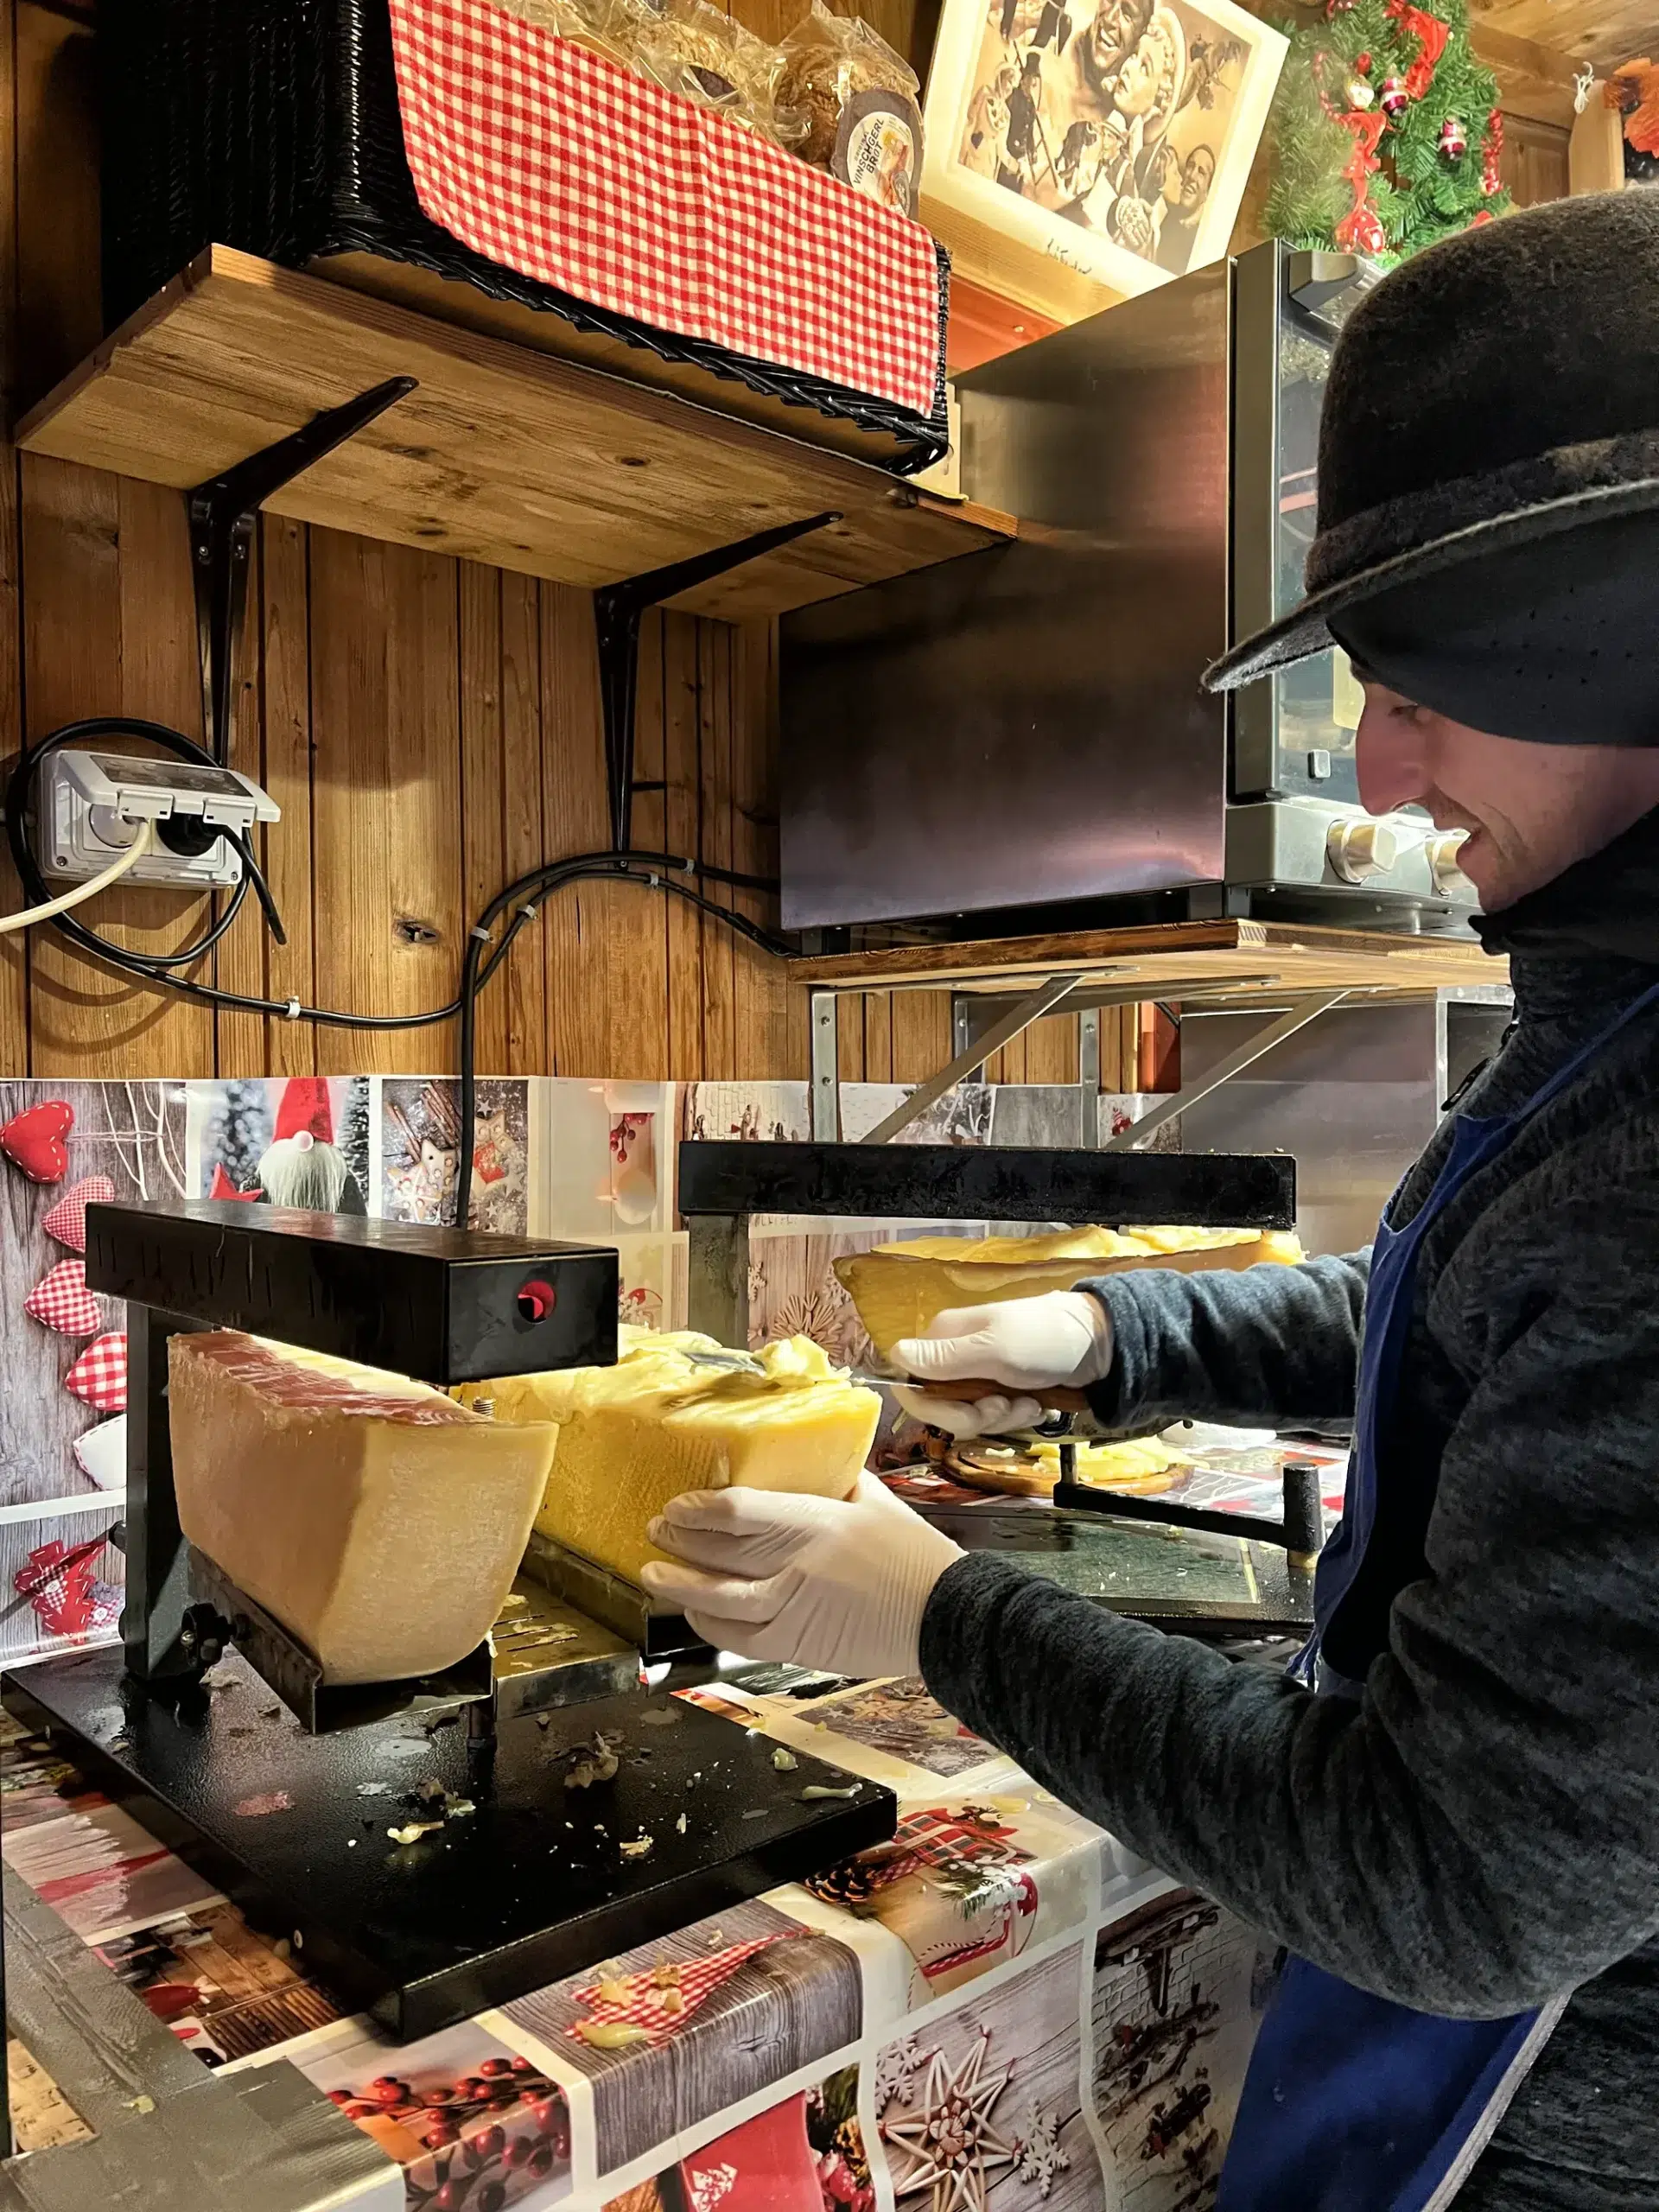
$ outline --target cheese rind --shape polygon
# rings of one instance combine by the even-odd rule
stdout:
[[[546,1485],[557,1433],[547,1424],[503,1429],[433,1389],[393,1374],[229,1332],[175,1335],[168,1342],[170,1429],[181,1527],[188,1539],[313,1653],[329,1683],[365,1683],[429,1674],[454,1664],[484,1638],[512,1585]]]
[[[832,1262],[879,1354],[886,1359],[900,1338],[923,1336],[941,1311],[1068,1289],[1082,1279],[1150,1266],[1185,1272],[1211,1268],[1241,1269],[1265,1262],[1295,1264],[1304,1255],[1294,1235],[1253,1230],[1154,1227],[1116,1231],[1095,1227],[1031,1238],[1001,1236],[975,1240],[934,1236],[888,1244]]]
[[[462,1400],[492,1399],[498,1421],[552,1421],[559,1429],[558,1453],[535,1525],[539,1532],[634,1583],[646,1561],[664,1556],[648,1542],[645,1527],[671,1498],[684,1491],[734,1485],[836,1497],[849,1496],[868,1457],[880,1409],[877,1393],[850,1384],[815,1343],[799,1337],[769,1344],[759,1354],[764,1375],[698,1366],[687,1351],[717,1349],[712,1339],[687,1333],[672,1338],[624,1328],[616,1366],[546,1372],[462,1387]]]

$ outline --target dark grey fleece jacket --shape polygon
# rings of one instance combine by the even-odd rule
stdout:
[[[922,1669],[939,1700],[1077,1808],[1298,1953],[1352,1982],[1427,2012],[1497,2017],[1578,1992],[1463,2193],[1459,2212],[1571,2212],[1659,2207],[1659,1007],[1639,1018],[1453,1200],[1427,1233],[1420,1260],[1400,1398],[1378,1478],[1408,1504],[1421,1550],[1412,1580],[1390,1599],[1386,1560],[1371,1592],[1381,1653],[1366,1670],[1362,1701],[1313,1697],[1269,1674],[1114,1616],[983,1554],[956,1562],[935,1588],[922,1628]],[[1096,1408],[1114,1426],[1181,1415],[1287,1423],[1351,1416],[1369,1254],[1230,1275],[1141,1273],[1090,1284],[1113,1319],[1116,1363]],[[1461,1109],[1490,1116],[1510,1111],[1659,976],[1659,813],[1482,927],[1489,948],[1511,954],[1518,1025]],[[1446,1153],[1445,1124],[1404,1183],[1396,1222],[1421,1205]]]

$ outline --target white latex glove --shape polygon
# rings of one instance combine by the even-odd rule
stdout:
[[[647,1530],[653,1545],[675,1555],[672,1562],[647,1562],[641,1577],[650,1594],[682,1610],[696,1632],[715,1646],[760,1660],[793,1662],[857,1677],[903,1675],[918,1671],[920,1623],[934,1584],[961,1552],[867,1472],[846,1502],[742,1488],[687,1493],[671,1500]]]
[[[1041,1423],[1046,1410],[1033,1393],[1052,1386],[1080,1388],[1103,1379],[1110,1370],[1113,1351],[1110,1320],[1103,1304],[1085,1292],[1060,1292],[944,1312],[935,1317],[925,1338],[901,1339],[893,1347],[893,1363],[925,1384],[928,1378],[981,1377],[1006,1385],[1008,1395],[988,1395],[970,1402],[948,1398],[923,1389],[898,1387],[893,1394],[910,1416],[964,1439],[1031,1427]]]

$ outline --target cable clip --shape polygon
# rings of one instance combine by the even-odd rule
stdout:
[[[526,903],[521,906],[517,911],[526,923],[534,920],[538,912],[538,907],[534,904]]]
[[[488,943],[491,938],[491,931],[480,924],[473,927],[470,932],[471,937],[482,942]]]
[[[302,1018],[302,1002],[298,997],[291,997],[288,1001],[284,1018],[289,1021],[297,1021]]]

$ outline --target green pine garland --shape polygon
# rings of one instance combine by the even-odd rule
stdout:
[[[1310,22],[1281,24],[1291,40],[1270,122],[1274,173],[1265,210],[1268,231],[1303,248],[1333,250],[1336,229],[1352,206],[1352,192],[1343,173],[1353,153],[1353,134],[1331,118],[1325,101],[1344,109],[1351,82],[1368,84],[1379,100],[1389,76],[1407,77],[1421,43],[1380,0],[1355,0]],[[1450,29],[1447,42],[1425,92],[1388,122],[1376,149],[1382,166],[1370,179],[1370,199],[1385,237],[1384,263],[1403,258],[1471,223],[1483,210],[1499,216],[1512,205],[1507,193],[1483,189],[1484,145],[1497,99],[1497,79],[1476,59],[1470,45],[1466,0],[1418,0]],[[1462,156],[1450,159],[1441,147],[1441,126],[1452,117],[1461,124],[1467,144]]]

